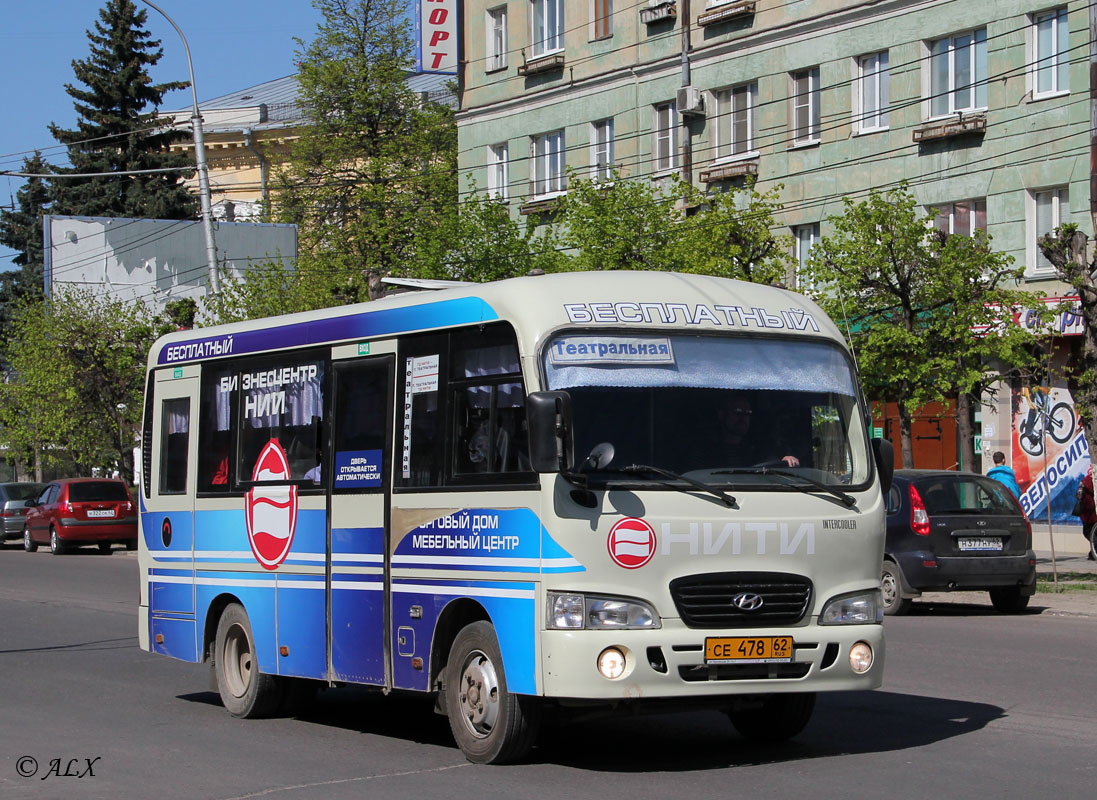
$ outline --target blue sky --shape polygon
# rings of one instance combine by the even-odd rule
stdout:
[[[85,34],[95,23],[107,0],[0,0],[0,97],[6,112],[0,130],[0,170],[20,170],[25,152],[40,148],[48,159],[61,164],[60,153],[46,126],[51,122],[70,129],[77,119],[72,100],[64,91],[65,83],[75,83],[71,61],[89,57],[90,45]],[[293,73],[297,38],[310,42],[321,18],[309,0],[153,0],[179,25],[190,47],[199,102]],[[165,54],[151,76],[158,82],[189,79],[182,41],[166,19],[148,6],[146,27],[160,43]],[[0,175],[0,204],[9,206],[22,181]],[[168,110],[191,106],[190,89],[168,95],[163,106]],[[0,270],[11,268],[12,251],[0,246]]]

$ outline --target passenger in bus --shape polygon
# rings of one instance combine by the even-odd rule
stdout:
[[[304,476],[304,480],[313,482],[317,484],[321,483],[321,453],[318,449],[315,454],[316,465],[307,471]]]
[[[791,454],[780,455],[780,450],[775,450],[773,446],[767,446],[765,432],[750,432],[754,410],[750,399],[745,393],[735,392],[717,407],[716,414],[718,422],[719,446],[721,451],[719,457],[720,464],[724,466],[751,466],[776,462],[783,462],[782,466],[793,467],[801,466],[799,458]]]

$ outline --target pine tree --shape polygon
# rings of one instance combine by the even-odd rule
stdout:
[[[169,144],[185,135],[177,131],[164,130],[155,113],[166,92],[188,87],[188,82],[152,83],[148,70],[162,58],[160,46],[143,27],[148,14],[129,0],[108,0],[93,31],[87,31],[92,53],[88,59],[72,61],[75,77],[85,88],[65,84],[79,117],[76,129],[67,130],[51,123],[51,135],[67,147],[71,167],[56,169],[57,174],[105,173],[187,166],[190,162],[184,156],[167,152]],[[197,216],[197,199],[187,191],[182,181],[187,172],[176,172],[59,179],[52,181],[52,213],[94,216],[169,219],[187,219]]]
[[[14,306],[25,300],[37,300],[43,296],[43,239],[42,216],[46,212],[49,198],[48,188],[40,177],[30,178],[17,193],[15,208],[0,210],[0,243],[19,252],[11,261],[20,269],[0,274],[0,336],[7,336]],[[48,174],[50,170],[43,160],[40,152],[36,151],[32,157],[24,159],[23,172],[34,174]]]

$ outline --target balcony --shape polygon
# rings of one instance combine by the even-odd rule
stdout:
[[[563,203],[563,195],[556,196],[540,199],[531,200],[519,206],[519,213],[524,216],[552,214],[560,210]]]
[[[759,161],[755,159],[715,165],[700,172],[699,179],[702,183],[711,183],[745,177],[754,177],[758,175]]]
[[[912,135],[914,143],[919,143],[961,136],[984,133],[987,127],[987,118],[984,113],[967,117],[960,115],[955,119],[941,120],[926,124],[914,130]]]
[[[670,0],[663,0],[660,2],[653,2],[650,0],[648,4],[640,9],[640,18],[643,23],[649,24],[676,19],[677,13],[676,1]]]
[[[517,71],[520,76],[527,76],[559,70],[563,69],[565,62],[565,58],[563,53],[555,53],[550,55],[534,59],[526,62],[518,66]]]
[[[737,0],[733,2],[720,5],[699,15],[696,22],[700,27],[720,23],[754,14],[756,3],[752,0]]]

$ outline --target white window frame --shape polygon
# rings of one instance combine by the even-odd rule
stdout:
[[[793,226],[792,231],[795,244],[794,256],[796,261],[796,269],[795,274],[797,289],[815,289],[814,282],[807,281],[804,275],[804,270],[812,250],[818,243],[820,239],[820,223],[817,222]]]
[[[953,34],[929,42],[927,48],[926,67],[924,71],[923,94],[925,101],[925,118],[932,119],[953,116],[959,113],[972,113],[986,110],[988,106],[987,39],[987,29],[983,27]],[[970,83],[958,84],[958,66],[966,69],[970,77]],[[970,92],[970,100],[965,106],[958,103],[962,91]],[[967,50],[966,65],[962,56],[965,46]],[[941,74],[942,64],[946,74]],[[970,44],[964,42],[970,36]]]
[[[756,116],[758,85],[756,81],[732,86],[712,92],[713,103],[712,107],[716,116],[713,122],[716,162],[740,160],[759,156],[756,146]],[[736,114],[745,113],[746,121],[746,130],[745,141],[738,141],[735,135],[736,127]],[[737,98],[745,99],[746,107],[736,110],[735,103]]]
[[[653,106],[652,142],[652,170],[653,176],[659,176],[675,170],[678,165],[678,129],[679,125],[676,105],[674,101],[657,104]],[[665,143],[669,150],[665,159],[660,153]]]
[[[1026,203],[1027,209],[1028,275],[1032,277],[1055,277],[1055,268],[1042,256],[1037,245],[1038,238],[1060,226],[1064,223],[1070,221],[1070,209],[1069,186],[1062,185],[1033,190],[1027,193]],[[1039,223],[1039,208],[1042,197],[1050,202],[1050,227],[1046,230],[1041,230],[1044,226]]]
[[[977,225],[980,207],[986,224],[986,197],[979,198],[969,198],[946,203],[941,203],[931,207],[935,215],[933,222],[935,228],[951,235],[957,234],[972,237],[975,231],[980,229]],[[960,217],[957,213],[957,207],[965,204],[969,205],[967,230],[957,230],[957,225]],[[947,218],[947,223],[943,228],[940,223]],[[986,226],[982,228],[986,232]]]
[[[888,130],[890,121],[890,88],[889,55],[887,50],[861,55],[854,59],[854,76],[856,89],[853,95],[853,129],[856,134],[873,133]]]
[[[560,129],[531,137],[530,147],[532,196],[537,200],[562,194],[566,191],[566,163],[565,130]]]
[[[1066,7],[1060,7],[1030,14],[1031,24],[1029,36],[1029,86],[1033,100],[1069,94],[1069,50],[1068,11]],[[1050,40],[1050,52],[1043,52],[1041,48],[1040,27],[1045,24],[1049,25],[1051,33]],[[1050,80],[1050,88],[1040,89],[1041,76],[1048,76]]]
[[[590,125],[590,153],[591,179],[598,182],[612,181],[614,165],[614,119],[610,117],[604,119],[592,121]]]
[[[820,124],[821,120],[820,105],[820,68],[816,66],[790,72],[792,90],[790,94],[791,102],[791,126],[793,134],[793,147],[818,144],[820,140]],[[807,110],[807,123],[806,128],[801,127],[798,119],[801,108]],[[807,93],[798,91],[798,83],[804,76],[807,80]]]
[[[507,68],[507,5],[487,9],[485,13],[486,29],[486,58],[485,71],[491,72]]]
[[[590,22],[588,34],[589,41],[599,41],[612,38],[614,34],[614,19],[613,0],[588,0],[590,15]],[[604,20],[606,32],[601,34],[598,33],[599,23]]]
[[[535,59],[564,50],[564,0],[531,0],[529,5],[531,41],[531,59]]]
[[[509,197],[509,147],[507,141],[488,146],[488,190],[489,196],[506,201]]]

